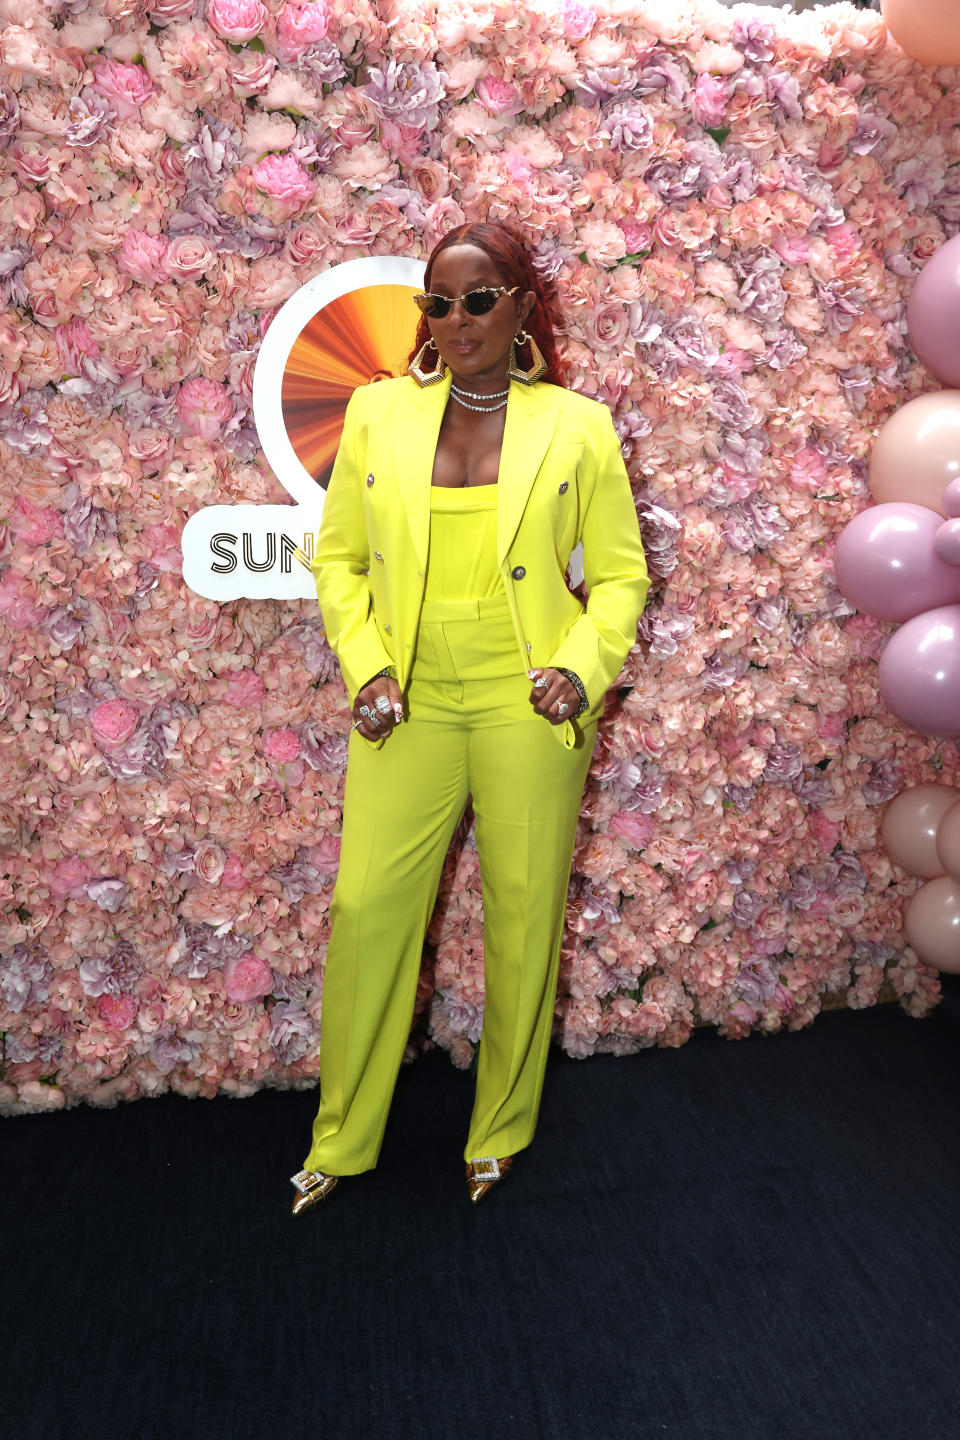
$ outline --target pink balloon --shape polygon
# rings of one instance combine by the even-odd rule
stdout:
[[[881,828],[884,845],[890,858],[909,874],[930,878],[943,875],[944,869],[937,852],[936,839],[939,826],[944,816],[960,799],[960,794],[950,787],[930,784],[909,787],[896,796],[885,808]]]
[[[926,264],[914,283],[907,307],[907,323],[910,342],[920,361],[936,379],[951,387],[960,385],[960,355],[957,344],[957,335],[960,322],[960,236],[955,236],[940,248]]]
[[[928,611],[906,622],[888,640],[879,661],[879,689],[884,702],[892,713],[906,725],[922,734],[952,736],[960,734],[960,605],[951,605]]]
[[[950,519],[943,522],[937,530],[934,541],[934,550],[939,560],[950,566],[960,566],[960,519]]]
[[[952,518],[960,518],[960,479],[950,482],[943,493],[943,506],[946,514]]]
[[[960,974],[960,884],[948,874],[929,881],[913,896],[906,910],[904,927],[909,944],[924,963],[944,972]]]
[[[936,851],[942,870],[955,879],[960,879],[960,802],[950,807],[941,818],[936,831]]]
[[[925,64],[936,67],[960,64],[960,11],[955,0],[881,0],[881,13],[892,36],[907,54]]]
[[[944,516],[943,499],[947,486],[960,476],[960,391],[942,390],[918,396],[895,411],[882,427],[874,443],[870,458],[870,487],[876,502],[905,501],[929,507]],[[960,333],[959,316],[955,333]]]
[[[858,610],[882,620],[904,621],[932,608],[960,602],[960,578],[953,566],[938,559],[934,551],[936,538],[944,523],[932,508],[899,502],[868,507],[844,527],[834,552],[834,567],[837,584],[844,595]]]

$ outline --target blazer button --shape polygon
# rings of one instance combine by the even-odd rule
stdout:
[[[384,629],[386,634],[392,635],[392,629],[389,624],[385,624]]]
[[[374,557],[378,562],[383,563],[383,555],[378,551],[374,551]]]
[[[366,485],[370,488],[374,483],[375,478],[373,473],[369,473],[366,478]]]
[[[568,482],[564,481],[559,485],[558,493],[562,495],[567,491],[569,487]],[[368,484],[372,482],[372,477],[368,477]]]
[[[511,574],[512,578],[519,581],[525,577],[526,571],[524,567],[519,565],[512,569]]]

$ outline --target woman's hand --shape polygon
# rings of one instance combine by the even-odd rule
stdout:
[[[379,676],[368,682],[359,692],[353,705],[354,727],[366,740],[376,741],[386,737],[402,720],[402,695],[396,679],[386,676]],[[384,696],[390,707],[378,708],[376,702]]]
[[[529,679],[535,681],[529,699],[536,713],[544,716],[552,725],[559,725],[578,711],[581,703],[580,696],[569,680],[553,668],[528,670]]]

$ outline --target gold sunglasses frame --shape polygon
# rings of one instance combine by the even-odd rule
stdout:
[[[421,312],[429,319],[446,319],[455,304],[459,302],[463,304],[467,296],[476,293],[496,293],[496,298],[488,310],[479,312],[480,315],[489,314],[503,295],[511,296],[519,290],[519,284],[509,288],[502,286],[478,286],[456,297],[451,297],[431,292],[418,292],[414,294],[414,300]],[[420,301],[428,299],[448,301],[450,309],[442,316],[432,316],[420,306]],[[467,315],[472,314],[464,305]]]

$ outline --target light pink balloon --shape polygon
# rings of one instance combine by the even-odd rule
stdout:
[[[950,807],[943,815],[937,827],[935,843],[937,855],[943,871],[948,875],[960,881],[960,802]]]
[[[942,390],[919,396],[898,408],[882,427],[873,446],[870,459],[870,489],[878,503],[900,501],[926,506],[946,517],[943,500],[946,487],[960,476],[960,390]],[[958,318],[955,334],[960,333],[960,322]]]
[[[834,572],[840,590],[859,611],[882,620],[902,622],[932,608],[960,602],[960,577],[954,567],[937,558],[934,548],[937,535],[945,523],[934,511],[924,506],[900,503],[870,506],[845,525],[834,551]]]
[[[907,726],[921,734],[935,736],[960,736],[960,605],[950,605],[927,611],[902,624],[888,640],[880,657],[878,672],[880,694],[888,709]]]
[[[937,557],[941,562],[953,567],[960,566],[960,519],[948,519],[940,524],[934,538],[934,550]]]
[[[960,322],[960,236],[955,236],[939,248],[926,264],[914,283],[907,307],[907,324],[911,345],[921,362],[936,379],[948,386],[960,386],[960,354],[956,343]],[[960,7],[951,1],[960,19]],[[918,0],[909,0],[914,6]]]
[[[904,927],[909,944],[924,963],[946,973],[960,973],[960,884],[952,876],[944,875],[926,882],[912,898],[906,910]]]
[[[909,874],[929,878],[943,875],[944,869],[937,852],[936,839],[938,827],[943,817],[960,799],[960,795],[952,787],[925,784],[902,790],[885,808],[881,829],[884,844],[890,858]]]
[[[891,35],[908,55],[924,64],[936,67],[960,64],[960,11],[955,0],[881,0],[881,12]]]
[[[946,488],[943,497],[943,504],[946,514],[952,518],[960,518],[960,479],[951,482]]]

